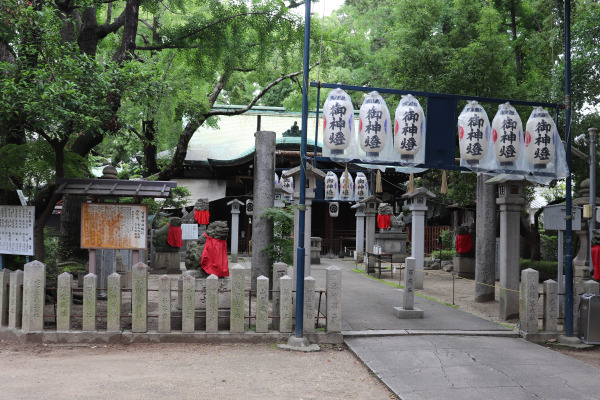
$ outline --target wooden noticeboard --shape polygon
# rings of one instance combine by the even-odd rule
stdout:
[[[147,248],[147,205],[82,203],[81,242],[81,248],[98,249],[125,249],[138,250]]]

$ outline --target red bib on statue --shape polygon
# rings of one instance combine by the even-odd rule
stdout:
[[[378,214],[377,218],[377,222],[378,228],[382,229],[386,229],[390,227],[391,221],[391,216],[389,215],[384,215]]]
[[[457,253],[462,254],[468,253],[471,251],[473,243],[472,244],[472,239],[470,234],[460,234],[462,235],[457,235],[456,242],[456,249]]]
[[[594,271],[593,279],[598,280],[600,280],[600,245],[595,245],[597,246],[592,246],[591,251],[591,259]]]
[[[229,276],[229,272],[227,254],[227,244],[226,240],[216,239],[209,236],[205,233],[204,235],[207,239],[201,258],[201,266],[206,273],[215,275],[218,277],[225,277]]]
[[[183,243],[182,238],[182,231],[181,227],[171,226],[170,224],[166,224],[169,226],[169,230],[167,236],[167,243],[172,247],[182,247]]]
[[[195,210],[195,219],[198,224],[203,225],[208,225],[209,223],[209,211],[207,210]]]

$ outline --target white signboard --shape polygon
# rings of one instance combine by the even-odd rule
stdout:
[[[131,249],[135,250],[147,248],[147,219],[148,217],[146,205],[104,204],[96,204],[84,203],[82,206],[82,215],[81,248],[104,249]]]
[[[33,233],[35,214],[35,207],[31,206],[3,206],[0,206],[0,254],[29,255],[34,255],[33,237]]]
[[[183,224],[181,225],[182,233],[182,240],[198,240],[198,225],[196,224]]]
[[[543,216],[544,214],[543,223],[544,230],[566,230],[566,204],[559,204],[555,205],[544,206]],[[573,207],[572,218],[572,230],[576,231],[581,229],[581,207]]]

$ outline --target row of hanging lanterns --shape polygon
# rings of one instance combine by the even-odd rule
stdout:
[[[358,129],[358,148],[355,139],[354,109],[349,95],[341,89],[337,88],[330,93],[325,102],[323,109],[323,131],[324,155],[336,160],[349,160],[358,158],[373,161],[399,161],[408,164],[418,164],[424,162],[425,119],[423,111],[417,99],[410,95],[403,96],[396,110],[394,121],[392,121],[386,102],[376,91],[370,92],[365,98],[359,112]]]
[[[366,161],[397,162],[411,166],[425,163],[426,123],[424,113],[419,101],[410,94],[402,96],[392,121],[385,101],[375,90],[366,95],[359,112],[358,127],[358,137],[355,133],[354,110],[349,94],[338,88],[331,91],[323,106],[323,132],[324,155],[336,161],[358,159]],[[563,147],[554,121],[546,110],[539,106],[534,109],[527,122],[525,132],[519,115],[515,108],[508,103],[500,105],[491,125],[485,110],[477,101],[469,101],[462,111],[458,119],[459,146],[462,166],[476,171],[499,172],[521,171],[522,173],[542,171],[548,171],[556,177],[566,177],[566,160]]]
[[[346,171],[347,172],[342,173],[339,179],[336,174],[331,171],[329,171],[324,179],[324,199],[330,201],[336,200],[345,201],[357,201],[357,202],[369,197],[369,187],[367,179],[364,173],[358,172],[354,180],[352,179],[352,175]]]
[[[458,118],[459,145],[461,157],[461,165],[475,171],[509,172],[513,171],[532,172],[547,171],[559,178],[566,176],[566,161],[564,149],[554,121],[547,111],[541,107],[534,108],[526,124],[524,132],[521,119],[515,108],[508,103],[501,104],[491,124],[483,107],[477,101],[469,101]]]

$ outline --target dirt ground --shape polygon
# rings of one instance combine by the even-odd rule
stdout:
[[[273,345],[261,345],[231,344],[227,345],[177,344],[93,345],[25,345],[0,342],[0,367],[3,372],[2,399],[107,399],[305,399],[384,399],[397,398],[344,347],[322,347],[320,352],[304,353],[281,350]]]

